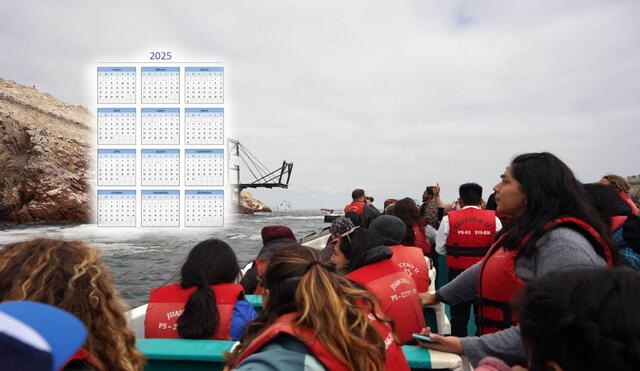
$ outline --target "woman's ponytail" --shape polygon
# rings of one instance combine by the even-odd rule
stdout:
[[[235,254],[229,245],[219,239],[210,239],[198,243],[190,252],[181,269],[180,285],[182,289],[196,288],[191,294],[177,323],[177,332],[182,338],[195,339],[207,339],[213,337],[217,331],[220,324],[220,315],[216,303],[216,294],[211,286],[224,283],[233,283],[238,275],[239,269]]]
[[[207,339],[212,337],[216,332],[219,326],[220,318],[216,302],[215,293],[211,287],[207,285],[199,285],[195,291],[190,296],[184,308],[184,311],[177,321],[177,329],[178,333],[182,338],[193,339]]]

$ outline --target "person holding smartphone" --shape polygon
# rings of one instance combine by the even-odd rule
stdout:
[[[439,336],[426,329],[421,333],[432,338],[435,343],[420,343],[421,346],[442,351],[465,354],[474,366],[485,356],[495,356],[511,364],[525,361],[525,354],[516,317],[510,306],[510,302],[526,283],[546,273],[568,267],[583,266],[599,267],[612,266],[618,257],[606,226],[587,199],[584,190],[569,167],[551,153],[528,153],[516,157],[501,176],[501,181],[494,186],[498,211],[513,216],[513,221],[496,235],[496,239],[482,261],[470,267],[434,294],[424,293],[419,294],[424,306],[442,302],[453,305],[478,297],[478,312],[476,319],[479,335],[465,338]]]

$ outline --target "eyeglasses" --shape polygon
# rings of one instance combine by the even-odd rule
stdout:
[[[354,231],[360,227],[361,226],[356,226],[352,228],[339,236],[341,238],[346,236],[350,243],[352,242],[349,236],[350,236],[350,234],[354,232]]]

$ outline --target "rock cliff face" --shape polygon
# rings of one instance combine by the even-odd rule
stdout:
[[[88,176],[88,165],[90,157],[90,147],[89,140],[93,117],[84,107],[67,104],[49,95],[11,81],[0,79],[0,223],[87,222],[90,214]]]
[[[238,212],[244,214],[252,214],[255,212],[271,212],[272,210],[267,206],[260,201],[255,198],[250,192],[246,190],[242,190],[240,197],[240,207]]]
[[[67,104],[46,93],[42,93],[33,88],[0,78],[0,224],[16,224],[70,222],[88,222],[91,214],[90,187],[92,174],[89,165],[92,153],[91,132],[95,119],[84,107]],[[250,192],[242,190],[240,213],[271,212],[270,208],[252,196]]]

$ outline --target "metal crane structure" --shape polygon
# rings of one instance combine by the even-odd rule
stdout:
[[[236,185],[238,204],[240,203],[240,195],[242,190],[246,188],[288,188],[290,178],[293,166],[292,162],[283,161],[281,167],[271,171],[254,155],[243,145],[238,140],[232,139],[228,139],[230,158],[229,169],[237,172],[237,183]],[[240,177],[240,171],[241,163],[253,177],[253,181],[246,183],[242,183]]]

